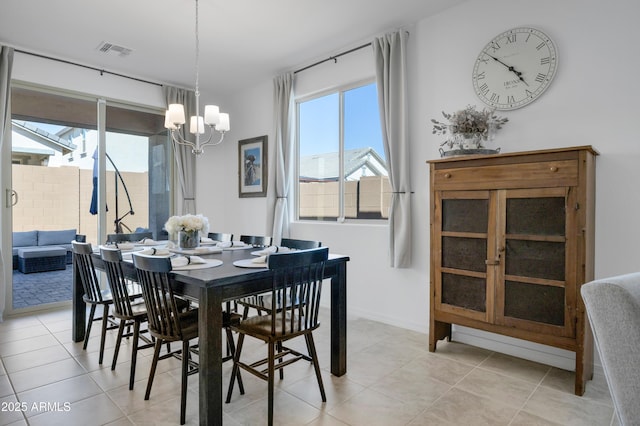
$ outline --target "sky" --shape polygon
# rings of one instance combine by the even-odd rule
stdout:
[[[345,150],[363,147],[372,147],[381,157],[385,158],[380,127],[380,120],[377,97],[376,84],[370,84],[344,92],[345,116],[344,136]],[[339,93],[334,93],[305,102],[300,105],[300,137],[302,142],[300,148],[300,156],[303,157],[315,154],[335,152],[339,151]]]

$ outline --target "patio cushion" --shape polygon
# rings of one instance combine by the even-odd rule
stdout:
[[[13,247],[21,247],[38,246],[38,231],[33,231],[13,232]]]
[[[46,231],[38,231],[38,240],[37,245],[42,246],[62,244],[70,244],[76,237],[76,229],[70,229],[66,230]]]

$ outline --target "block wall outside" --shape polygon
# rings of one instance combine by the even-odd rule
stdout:
[[[360,177],[360,212],[373,213],[379,213],[383,218],[387,219],[390,205],[391,195],[391,189],[389,179],[386,177],[374,176]]]
[[[12,165],[13,188],[18,194],[18,202],[13,208],[13,231],[78,229],[77,233],[86,235],[89,242],[97,244],[97,216],[91,215],[89,211],[93,186],[92,181],[92,171],[71,166],[59,167],[48,167],[24,165]],[[148,173],[121,172],[132,200],[135,215],[129,215],[122,220],[133,231],[137,227],[148,227]],[[107,172],[107,233],[115,233],[115,191],[114,172]],[[118,213],[120,217],[130,209],[121,182],[118,183],[119,199]]]
[[[361,177],[358,186],[358,181],[345,181],[345,217],[350,218],[357,218],[359,213],[378,214],[387,219],[391,195],[390,183],[387,177],[371,176],[373,177]],[[338,218],[339,200],[338,194],[339,188],[338,182],[305,182],[300,184],[299,192],[300,196],[300,207],[299,216],[303,218]],[[359,209],[358,206],[358,196],[359,198]]]

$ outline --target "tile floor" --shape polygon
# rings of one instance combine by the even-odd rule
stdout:
[[[573,395],[573,373],[458,343],[440,342],[436,353],[428,353],[426,335],[355,317],[348,322],[348,373],[340,378],[331,376],[328,370],[328,318],[315,335],[327,394],[327,403],[321,402],[312,367],[302,361],[285,369],[285,380],[276,382],[276,424],[287,425],[618,425],[607,386],[601,373],[596,373],[583,398]],[[92,333],[88,350],[82,351],[82,344],[71,342],[71,311],[66,309],[7,319],[0,325],[0,425],[179,425],[179,362],[173,359],[160,362],[150,401],[143,400],[152,351],[146,350],[139,354],[136,382],[133,392],[128,390],[129,360],[128,343],[124,343],[116,370],[110,370],[115,333],[109,335],[104,365],[98,366],[99,333]],[[236,389],[231,404],[224,404],[224,425],[261,425],[266,423],[266,383],[244,373],[245,395],[241,397]],[[187,406],[187,424],[198,425],[198,377],[190,376]],[[250,344],[248,338],[242,355],[263,355],[267,349],[260,343]],[[225,363],[225,384],[228,379],[231,364]]]

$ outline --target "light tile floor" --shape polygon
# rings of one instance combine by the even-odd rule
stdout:
[[[329,333],[328,318],[315,334],[328,401],[322,404],[312,366],[301,361],[285,369],[285,380],[276,382],[275,423],[281,425],[384,425],[618,425],[607,386],[602,373],[596,373],[583,398],[573,395],[573,373],[458,343],[439,342],[436,353],[429,353],[426,335],[355,317],[348,322],[348,373],[342,377],[333,377],[329,372]],[[143,400],[152,351],[147,349],[139,354],[135,388],[128,391],[130,343],[124,342],[115,372],[109,370],[116,333],[109,333],[104,365],[98,365],[99,332],[92,333],[88,350],[82,351],[82,344],[71,341],[71,310],[64,310],[10,318],[0,324],[0,425],[179,425],[179,361],[171,359],[160,362],[150,401]],[[245,395],[241,396],[236,389],[230,404],[224,404],[224,425],[261,425],[266,423],[266,382],[244,373]],[[198,425],[198,377],[190,375],[187,408],[187,424]],[[247,339],[242,357],[261,356],[266,352],[265,346]],[[227,384],[231,365],[225,363],[225,380]]]

